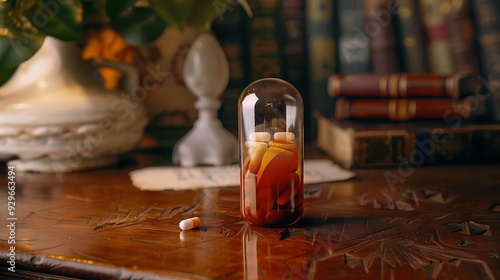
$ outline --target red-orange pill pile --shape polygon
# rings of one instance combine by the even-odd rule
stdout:
[[[303,182],[301,174],[302,170],[299,170],[300,160],[300,156],[296,149],[296,142],[287,140],[280,140],[286,137],[280,137],[279,140],[271,140],[267,142],[260,142],[259,145],[251,145],[252,152],[248,153],[248,164],[245,164],[242,171],[245,177],[242,181],[242,208],[243,214],[247,221],[255,225],[266,226],[284,226],[289,225],[295,222],[302,216],[303,210]],[[293,138],[288,135],[288,139]]]

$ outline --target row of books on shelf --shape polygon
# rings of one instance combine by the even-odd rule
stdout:
[[[242,90],[251,82],[261,78],[272,77],[285,79],[294,85],[305,97],[307,89],[306,72],[306,35],[304,31],[305,18],[304,9],[305,0],[248,0],[254,14],[248,18],[242,8],[231,6],[213,22],[212,28],[220,43],[228,59],[230,68],[230,78],[228,86],[222,97],[222,105],[218,115],[226,128],[233,132],[237,130],[237,100]]]
[[[220,117],[226,127],[233,131],[237,131],[236,104],[242,89],[253,80],[265,77],[278,77],[289,81],[302,93],[306,106],[306,135],[314,135],[321,147],[346,167],[398,165],[403,159],[415,164],[493,161],[500,158],[500,128],[495,124],[475,124],[474,118],[489,114],[500,119],[500,86],[500,3],[496,0],[290,0],[249,0],[254,16],[248,19],[241,9],[232,7],[214,23],[213,28],[229,60],[231,76],[228,88],[223,96]],[[433,141],[431,152],[419,148],[418,143],[427,143]],[[444,136],[434,141],[436,131],[443,131]],[[311,117],[314,111],[322,114],[318,119]]]
[[[309,0],[249,0],[254,15],[248,18],[240,7],[231,7],[214,22],[213,29],[229,60],[231,76],[228,87],[222,98],[220,117],[227,128],[233,131],[237,131],[236,114],[237,99],[242,89],[252,81],[265,77],[278,77],[289,81],[302,93],[306,106],[306,124],[312,127],[308,134],[316,134],[315,121],[311,116],[315,110],[326,115],[343,114],[345,110],[335,108],[405,108],[411,114],[411,108],[429,108],[430,101],[421,98],[442,98],[447,100],[433,101],[436,106],[440,101],[441,111],[445,106],[465,107],[474,105],[464,96],[418,96],[419,100],[371,100],[372,96],[364,100],[341,96],[332,99],[328,82],[333,74],[376,73],[380,74],[397,73],[430,73],[443,76],[467,72],[470,77],[486,84],[489,89],[500,86],[500,2],[492,0]],[[500,118],[500,97],[493,96],[489,103]],[[393,76],[385,83],[388,93],[397,78]],[[500,95],[500,90],[490,90],[491,95]],[[362,87],[359,91],[367,94]]]

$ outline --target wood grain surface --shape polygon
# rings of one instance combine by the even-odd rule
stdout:
[[[305,186],[304,218],[296,225],[286,228],[264,228],[251,226],[244,222],[240,213],[238,187],[185,191],[167,191],[157,192],[141,191],[132,186],[127,173],[141,167],[168,164],[167,155],[160,153],[135,153],[132,159],[117,167],[62,175],[16,174],[16,229],[15,233],[16,273],[7,271],[8,237],[7,187],[6,169],[1,170],[0,233],[0,278],[49,279],[370,279],[500,279],[500,165],[405,167],[390,169],[355,170],[357,177],[348,181]],[[198,229],[181,231],[177,225],[181,219],[197,216],[203,221]],[[312,148],[306,153],[323,156],[319,150]]]

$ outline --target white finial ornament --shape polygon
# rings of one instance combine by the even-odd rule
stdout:
[[[209,165],[220,165],[229,164],[234,162],[238,159],[237,138],[224,128],[217,116],[217,111],[220,106],[220,102],[218,99],[227,86],[229,79],[229,66],[226,58],[220,45],[213,35],[209,33],[202,33],[194,41],[189,51],[184,64],[184,79],[187,87],[198,99],[195,104],[195,107],[198,111],[198,119],[195,121],[194,126],[174,147],[173,158],[174,163],[184,166]]]

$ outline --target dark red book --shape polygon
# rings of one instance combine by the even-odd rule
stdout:
[[[473,94],[478,84],[476,77],[462,75],[458,74],[447,76],[428,74],[399,74],[398,73],[385,75],[373,74],[332,75],[329,77],[328,91],[329,97],[359,97],[382,98],[401,98],[420,97],[443,98],[458,99],[462,96]]]
[[[452,5],[450,11],[447,16],[447,25],[453,63],[456,72],[467,72],[476,77],[479,73],[479,66],[477,53],[475,45],[476,39],[472,18],[471,7],[471,0],[461,0]]]
[[[433,119],[449,120],[462,119],[464,120],[472,118],[472,112],[477,113],[475,106],[474,100],[467,98],[463,100],[456,101],[448,99],[355,99],[339,98],[336,103],[335,114],[335,119],[361,119],[382,120],[405,121],[419,119],[424,119],[428,120]]]
[[[369,38],[369,44],[371,64],[373,72],[378,73],[385,73],[398,72],[400,69],[397,48],[397,42],[395,34],[394,20],[392,20],[392,15],[389,9],[391,0],[364,0],[366,19],[367,23],[363,29]]]

